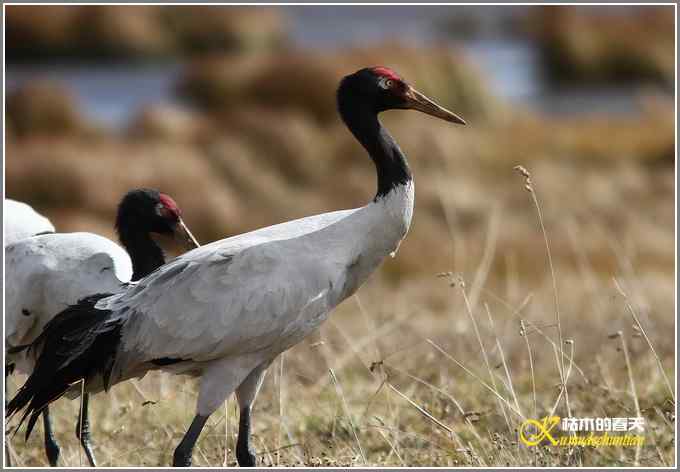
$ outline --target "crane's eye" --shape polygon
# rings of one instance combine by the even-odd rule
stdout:
[[[170,208],[162,202],[158,202],[155,207],[157,214],[161,217],[168,220],[175,221],[179,220],[179,215],[176,210]]]
[[[156,211],[159,216],[163,218],[170,218],[172,214],[168,209],[163,203],[160,202],[156,204]]]
[[[389,89],[393,86],[394,82],[393,80],[385,77],[384,77],[380,79],[378,83],[381,88],[385,89]]]

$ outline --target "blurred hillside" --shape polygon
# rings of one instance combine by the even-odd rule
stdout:
[[[13,77],[9,66],[6,110],[6,196],[29,203],[47,215],[60,231],[91,231],[112,237],[116,201],[133,186],[156,187],[176,198],[187,223],[203,243],[294,218],[363,205],[375,195],[375,174],[372,164],[335,113],[335,90],[341,77],[359,68],[379,64],[392,67],[415,87],[468,120],[468,127],[456,127],[411,111],[384,113],[384,123],[408,156],[416,181],[416,207],[413,225],[396,258],[388,260],[361,294],[366,310],[386,325],[406,309],[411,314],[377,344],[384,353],[409,344],[415,336],[441,336],[445,346],[467,361],[478,353],[460,301],[434,275],[451,270],[470,282],[479,299],[497,311],[520,307],[529,299],[522,315],[544,327],[552,320],[551,280],[546,266],[545,245],[531,197],[513,168],[520,163],[530,170],[546,225],[565,311],[564,331],[577,340],[579,362],[595,370],[605,338],[620,328],[629,334],[630,324],[612,282],[612,276],[631,286],[631,296],[670,372],[675,348],[671,334],[674,329],[675,101],[671,89],[675,75],[672,7],[611,10],[559,7],[507,9],[489,6],[486,10],[439,7],[436,21],[413,12],[413,20],[427,26],[433,37],[388,34],[370,42],[339,15],[339,23],[360,38],[351,43],[315,48],[295,43],[302,15],[271,7],[7,7],[7,59],[24,67]],[[105,62],[177,65],[167,97],[138,101],[132,113],[119,126],[111,126],[84,99],[92,82],[54,80],[50,70],[97,67],[103,81],[122,82],[127,91],[106,99],[109,103],[143,95]],[[533,51],[540,71],[540,92],[527,101],[508,99],[491,65],[476,61],[474,52],[483,48],[472,38],[494,37],[481,46],[516,44]],[[360,338],[363,316],[353,305],[336,318],[338,325],[323,333],[339,358],[346,347],[336,330]],[[311,384],[326,374],[322,359],[300,350],[288,358],[289,368],[301,374],[296,382]],[[498,317],[498,331],[511,338],[508,357],[526,371],[525,342],[517,335],[516,311]],[[637,337],[632,348],[639,357],[635,366],[654,391],[649,408],[664,403],[654,365]],[[552,97],[570,102],[572,113],[547,112]],[[554,377],[541,377],[540,386],[554,392]],[[659,445],[663,458],[672,459],[675,446]],[[419,358],[404,356],[404,367],[418,369]],[[626,403],[625,380],[612,394]],[[608,101],[612,95],[624,95],[625,107]],[[370,391],[350,392],[355,400],[370,397]],[[357,20],[380,23],[380,18],[357,14]],[[483,403],[488,391],[474,391],[471,396]],[[503,12],[492,24],[490,7]],[[435,384],[443,373],[433,371],[428,379]],[[455,464],[480,465],[457,456]],[[614,379],[626,379],[624,370],[616,368]],[[442,458],[440,465],[452,465],[453,457]],[[552,363],[551,350],[541,358]]]
[[[278,48],[285,37],[285,28],[282,15],[273,8],[252,9],[240,7],[225,8],[206,6],[178,6],[171,8],[150,5],[142,6],[107,6],[85,5],[80,6],[50,5],[39,8],[15,5],[7,9],[7,56],[9,61],[26,60],[52,60],[60,58],[90,58],[98,60],[163,58],[185,53],[219,51],[236,51]]]

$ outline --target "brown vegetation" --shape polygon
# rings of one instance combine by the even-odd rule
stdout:
[[[6,26],[7,52],[9,60],[19,60],[48,58],[95,58],[99,59],[157,57],[180,54],[209,52],[215,49],[249,51],[279,47],[284,43],[286,33],[282,16],[278,10],[242,7],[176,6],[169,8],[146,5],[124,6],[91,5],[71,6],[48,6],[12,5],[7,8]]]
[[[82,136],[94,134],[95,129],[87,123],[75,98],[68,87],[64,84],[47,81],[35,81],[23,85],[8,95],[6,102],[6,108],[8,123],[8,133],[10,137],[15,135],[21,137],[40,135],[63,136]]]
[[[675,75],[674,11],[672,6],[646,6],[623,10],[592,10],[597,7],[546,6],[532,11],[534,15],[532,20],[527,23],[541,46],[543,59],[550,77],[557,81],[575,82],[636,81],[645,80],[657,82],[672,88]]]
[[[446,106],[454,107],[471,119],[490,118],[499,107],[499,103],[488,93],[482,77],[460,52],[456,53],[445,47],[432,47],[426,51],[393,43],[343,51],[334,54],[297,51],[284,51],[269,55],[237,55],[204,59],[188,66],[178,89],[182,96],[210,111],[227,112],[245,106],[258,105],[276,110],[291,109],[306,113],[324,124],[336,118],[334,94],[328,92],[335,90],[339,81],[347,71],[373,65],[382,65],[392,67],[421,88],[424,93],[435,96]]]
[[[183,5],[161,9],[166,29],[175,39],[180,51],[204,53],[214,51],[257,51],[278,50],[285,46],[287,41],[287,28],[281,12],[275,8],[230,7],[226,8],[219,6],[191,6]]]

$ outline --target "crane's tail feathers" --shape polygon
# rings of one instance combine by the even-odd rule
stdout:
[[[83,299],[63,311],[47,323],[43,331],[29,347],[31,349],[41,349],[32,374],[8,404],[6,410],[7,420],[11,419],[17,412],[25,409],[16,430],[28,419],[26,435],[27,440],[43,409],[70,389],[72,385],[80,381],[87,382],[100,374],[104,380],[104,386],[108,389],[124,319],[112,317],[109,310],[99,310],[95,308],[96,302],[109,294],[98,294]]]

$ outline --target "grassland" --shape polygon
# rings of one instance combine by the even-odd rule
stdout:
[[[636,401],[647,422],[646,445],[639,451],[619,448],[531,449],[517,444],[518,410],[525,418],[543,417],[555,406],[561,379],[556,360],[555,294],[542,233],[522,177],[513,173],[511,163],[495,165],[490,177],[486,163],[461,150],[430,173],[414,158],[418,192],[433,200],[418,199],[413,230],[394,261],[390,259],[358,296],[345,302],[315,337],[290,351],[272,366],[255,409],[255,445],[266,465],[651,465],[674,463],[674,400],[663,375],[674,385],[673,174],[669,167],[631,162],[584,164],[582,169],[567,160],[530,162],[535,188],[541,203],[554,263],[562,329],[567,354],[569,407],[573,416],[636,416]],[[169,463],[171,453],[192,416],[196,390],[192,381],[153,373],[143,380],[116,387],[109,396],[99,395],[93,401],[94,435],[101,465],[163,465]],[[233,398],[224,412],[216,412],[200,442],[195,462],[199,465],[235,464],[233,452],[237,420]],[[83,463],[72,428],[78,403],[61,400],[53,410],[66,466]],[[22,465],[46,465],[38,433],[27,444],[17,439],[11,441]],[[190,222],[202,221],[200,194],[194,207],[188,195],[199,190],[192,187],[179,197]],[[622,350],[624,341],[630,354],[631,382]],[[643,328],[658,355],[662,369],[643,335]],[[565,416],[567,405],[560,401],[556,413]],[[218,205],[230,205],[229,197],[216,198]],[[165,145],[158,152],[168,162]],[[441,215],[437,223],[427,210]],[[220,215],[220,210],[204,210],[210,215]],[[289,211],[304,212],[292,203]],[[450,270],[454,276],[436,277]]]

